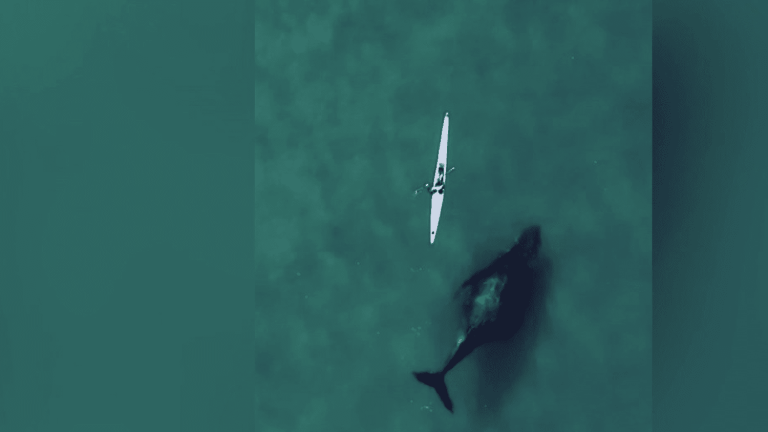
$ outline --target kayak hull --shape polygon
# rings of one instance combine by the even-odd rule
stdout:
[[[449,118],[448,113],[446,113],[443,122],[441,136],[436,167],[433,181],[433,185],[437,183],[439,176],[439,171],[442,166],[444,170],[447,164],[447,146],[448,142],[449,122]]]
[[[443,174],[443,183],[445,183],[447,176],[447,150],[449,126],[449,116],[446,112],[443,122],[437,162],[433,183],[433,185],[437,184],[440,175],[439,173],[442,168]],[[442,206],[444,198],[443,189],[432,194],[432,198],[430,220],[430,244],[434,243],[441,213]]]
[[[430,227],[430,244],[434,243],[439,222],[444,195],[440,193],[434,193],[431,199],[432,203],[431,204]]]

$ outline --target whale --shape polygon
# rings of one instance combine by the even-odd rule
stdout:
[[[445,381],[446,374],[479,347],[489,343],[509,340],[521,330],[531,309],[538,285],[541,232],[540,226],[536,225],[525,228],[509,250],[501,254],[488,265],[470,276],[459,288],[458,295],[461,307],[461,330],[451,354],[440,371],[432,372],[412,372],[417,380],[435,390],[447,410],[453,413],[454,408]]]

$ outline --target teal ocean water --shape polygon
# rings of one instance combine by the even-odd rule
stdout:
[[[651,418],[651,4],[624,1],[470,2],[250,2],[8,1],[0,3],[0,352],[0,431],[335,431],[648,431]],[[541,224],[544,250],[553,262],[552,280],[540,326],[524,349],[514,352],[507,380],[492,381],[477,352],[447,376],[456,414],[446,413],[433,391],[415,381],[410,372],[439,368],[458,336],[451,300],[460,283],[504,249],[530,224]],[[429,200],[411,192],[432,178],[443,113],[450,111],[449,176],[436,244],[429,245]]]
[[[651,418],[651,77],[650,4],[626,2],[432,2],[415,6],[411,2],[314,4],[303,9],[267,7],[257,25],[256,124],[256,263],[264,284],[256,306],[258,353],[257,423],[265,430],[341,430],[488,431],[521,430],[648,431]],[[441,367],[455,339],[450,298],[463,280],[512,243],[523,227],[538,223],[554,269],[545,322],[532,347],[524,352],[514,384],[494,393],[483,379],[483,370],[472,356],[447,376],[456,414],[447,413],[432,390],[414,381],[410,371]],[[457,167],[448,177],[440,226],[434,246],[429,244],[429,199],[425,196],[411,197],[413,189],[432,179],[443,112],[452,116],[447,165]]]

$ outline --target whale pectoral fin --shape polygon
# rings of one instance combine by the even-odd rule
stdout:
[[[446,408],[453,414],[453,404],[448,393],[448,390],[445,381],[445,374],[441,372],[436,373],[424,372],[417,373],[413,372],[414,375],[418,381],[435,389],[438,395]]]

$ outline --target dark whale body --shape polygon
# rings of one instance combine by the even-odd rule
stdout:
[[[511,249],[494,260],[491,264],[474,274],[464,282],[460,291],[462,304],[463,330],[463,337],[458,340],[455,350],[440,372],[413,372],[417,380],[435,389],[446,408],[453,413],[453,404],[449,396],[445,380],[445,375],[478,347],[488,343],[509,340],[521,329],[531,306],[537,285],[537,266],[541,241],[540,226],[531,226],[524,230]]]

